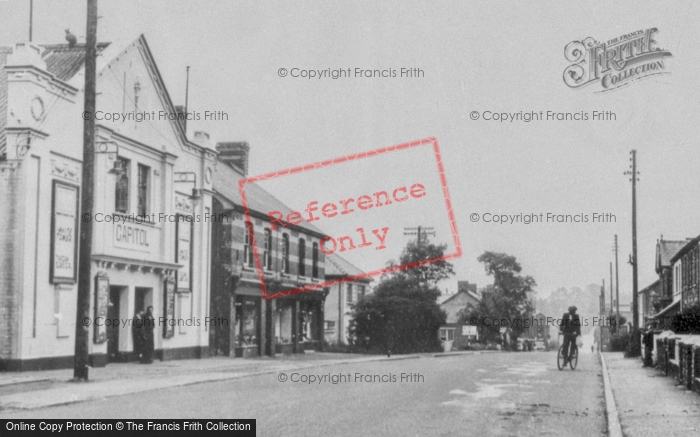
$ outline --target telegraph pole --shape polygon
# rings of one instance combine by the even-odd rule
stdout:
[[[84,124],[81,203],[81,217],[93,217],[94,177],[94,137],[95,125],[94,116],[96,105],[96,44],[97,22],[97,0],[87,0],[87,23],[85,65],[84,107]],[[84,321],[89,319],[91,281],[91,264],[93,227],[92,220],[81,220],[80,235],[78,284],[76,318],[75,352],[74,357],[74,381],[88,381],[89,365],[88,349],[89,341],[89,322],[86,326]]]
[[[435,236],[436,234],[433,227],[427,227],[420,226],[416,227],[404,227],[404,235],[417,235],[417,242],[420,246],[421,242],[421,234],[426,235],[430,235]]]
[[[186,66],[186,86],[185,107],[185,120],[184,118],[183,123],[185,134],[185,138],[187,135],[187,117],[188,105],[189,83],[189,74],[190,66]]]
[[[639,327],[638,308],[638,270],[637,247],[637,231],[636,208],[636,185],[638,173],[636,165],[636,149],[630,151],[631,170],[626,172],[630,177],[632,184],[632,250],[631,261],[633,269],[632,312],[633,322],[630,355],[634,357],[639,356],[640,352],[640,340],[638,332]]]
[[[619,325],[619,316],[620,318],[619,309],[619,281],[618,256],[619,254],[618,237],[616,233],[615,236],[614,248],[615,254],[615,264],[616,280],[615,284],[616,294],[616,326]],[[611,282],[612,278],[611,276]],[[612,281],[611,285],[612,286]]]
[[[610,262],[610,280],[609,285],[610,283],[611,301],[611,307],[609,312],[612,317],[612,306],[613,302],[612,297],[613,279],[613,271],[612,262]]]
[[[30,0],[29,20],[29,42],[32,42],[32,37],[33,37],[32,33],[33,21],[33,0]]]

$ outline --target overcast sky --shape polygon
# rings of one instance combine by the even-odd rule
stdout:
[[[436,2],[303,2],[173,1],[100,1],[98,39],[120,48],[144,33],[175,104],[184,104],[186,66],[191,66],[189,111],[219,110],[228,113],[229,121],[193,122],[187,128],[207,130],[216,141],[245,140],[251,144],[250,171],[253,175],[433,136],[439,141],[464,254],[454,262],[458,276],[443,286],[454,291],[457,278],[483,285],[489,282],[476,258],[487,249],[516,255],[526,273],[536,277],[540,298],[559,287],[584,286],[608,280],[614,233],[620,236],[620,296],[631,296],[632,270],[626,259],[631,251],[631,187],[623,172],[628,169],[630,149],[638,149],[640,180],[638,187],[640,288],[655,280],[654,254],[657,237],[680,239],[700,235],[700,191],[699,110],[700,32],[698,7],[688,2],[620,2]],[[612,92],[596,93],[594,88],[571,89],[561,80],[565,67],[564,46],[590,36],[601,42],[651,26],[657,28],[656,43],[674,56],[665,60],[669,74],[644,79]],[[34,41],[41,43],[63,43],[67,27],[84,43],[86,1],[34,1]],[[518,112],[523,111],[585,112],[614,111],[616,121],[552,121],[503,123],[469,119],[472,111]],[[366,182],[413,181],[411,172],[434,171],[435,162],[404,157],[394,167],[356,167],[353,180],[337,180],[351,192]],[[615,214],[616,223],[551,223],[503,225],[470,221],[470,214],[587,214],[590,218],[594,212]],[[278,76],[278,69],[396,69],[404,67],[422,68],[424,78],[383,78],[307,79]],[[27,39],[29,1],[0,1],[0,45]],[[452,243],[446,220],[420,214],[402,215],[404,226],[428,225],[436,228],[435,242]],[[304,206],[317,195],[291,189],[287,180],[265,186],[291,207]],[[406,237],[383,252],[347,256],[361,268],[372,269],[397,255]]]

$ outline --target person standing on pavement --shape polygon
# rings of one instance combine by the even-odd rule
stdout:
[[[580,328],[581,324],[579,315],[576,314],[577,306],[570,306],[567,313],[562,316],[562,322],[560,326],[560,332],[564,335],[563,343],[564,365],[566,365],[569,361],[574,352],[576,345],[576,338],[582,334]]]
[[[143,340],[144,342],[141,363],[150,364],[153,362],[154,343],[154,338],[155,320],[153,314],[153,307],[148,305],[146,314],[143,317],[143,328],[144,336]]]
[[[135,315],[133,320],[132,331],[134,347],[134,354],[137,360],[141,360],[143,352],[144,338],[143,315],[144,315],[143,311],[138,311]]]

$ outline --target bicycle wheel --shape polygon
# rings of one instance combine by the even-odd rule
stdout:
[[[578,347],[575,347],[571,358],[569,362],[570,368],[574,371],[577,365],[578,355]]]
[[[563,370],[564,366],[564,351],[563,346],[560,346],[560,347],[557,354],[557,364],[559,371]]]

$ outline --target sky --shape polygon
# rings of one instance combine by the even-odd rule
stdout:
[[[263,2],[170,0],[99,2],[98,40],[120,48],[144,33],[175,105],[185,103],[185,67],[190,66],[189,111],[226,111],[229,121],[199,121],[188,124],[188,131],[205,130],[217,141],[249,141],[251,176],[431,137],[438,140],[463,256],[452,261],[458,275],[440,286],[455,292],[457,279],[484,285],[491,282],[476,258],[486,250],[513,254],[537,283],[538,298],[558,288],[608,283],[614,235],[619,235],[620,301],[631,298],[632,270],[627,261],[632,250],[630,181],[623,173],[629,169],[630,149],[638,150],[638,252],[640,289],[655,280],[654,257],[657,238],[683,239],[700,235],[698,126],[700,53],[694,41],[700,41],[699,10],[690,1],[629,3],[616,1],[568,2],[465,1]],[[654,26],[656,44],[673,55],[664,59],[669,73],[645,78],[610,92],[597,93],[595,86],[570,89],[561,78],[569,64],[563,51],[568,43],[590,37],[604,41]],[[418,177],[435,178],[435,158],[428,154],[419,159],[406,155],[388,164],[350,165],[331,185],[324,179],[304,190],[294,190],[291,178],[272,179],[263,186],[293,208],[303,208],[311,201],[351,194],[397,182],[410,183]],[[349,260],[367,271],[397,257],[408,238],[399,231],[406,226],[432,226],[435,230],[434,242],[454,245],[442,198],[433,190],[425,206],[417,200],[411,211],[383,210],[384,219],[392,222],[392,244],[384,251],[346,253]],[[84,42],[86,1],[34,1],[34,43],[63,43],[66,27]],[[27,40],[29,1],[0,0],[0,46]],[[616,120],[509,122],[484,120],[484,111],[512,113],[524,112],[587,113],[612,110]],[[420,68],[424,77],[322,78],[290,77],[292,70]],[[587,214],[589,223],[484,223],[489,214],[521,214]],[[615,222],[591,223],[592,213],[615,215]]]

